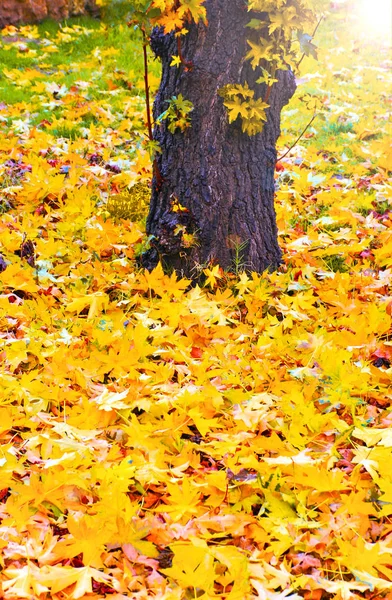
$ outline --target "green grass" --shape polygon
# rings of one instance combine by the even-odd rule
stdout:
[[[349,122],[336,122],[338,121],[325,124],[322,128],[322,132],[330,138],[333,138],[342,134],[349,133],[353,133],[353,123]]]
[[[51,133],[58,138],[64,138],[72,140],[77,140],[81,135],[80,129],[77,125],[73,125],[65,123],[51,129]]]
[[[3,68],[11,69],[16,68],[22,69],[30,67],[34,67],[37,61],[36,58],[31,57],[27,56],[20,52],[14,47],[8,49],[5,47],[9,44],[4,45],[0,44],[0,63]],[[1,71],[0,77],[4,77],[3,76]]]
[[[349,271],[349,268],[346,262],[346,258],[342,255],[336,254],[337,255],[324,256],[322,258],[327,268],[331,271],[336,273],[337,272],[343,273]]]
[[[22,74],[27,67],[40,70],[45,76],[42,80],[46,83],[55,82],[70,88],[77,80],[91,81],[91,87],[88,91],[90,99],[102,100],[102,91],[107,91],[114,72],[124,72],[116,81],[122,93],[130,95],[140,92],[127,83],[127,78],[132,77],[137,81],[141,80],[143,73],[142,49],[140,42],[140,34],[127,26],[126,15],[129,9],[129,2],[115,2],[110,9],[105,9],[103,20],[97,20],[90,17],[73,18],[61,23],[48,20],[38,25],[40,40],[20,40],[30,49],[36,51],[35,56],[19,51],[16,43],[12,43],[6,38],[4,43],[0,40],[0,63],[3,69],[9,70],[18,69]],[[11,105],[27,100],[34,103],[34,97],[28,88],[21,88],[0,71],[0,97],[2,102]],[[67,33],[64,29],[83,27],[86,31],[70,33],[72,39],[60,40],[57,35]],[[57,51],[49,53],[42,40],[46,39],[55,44]],[[156,61],[151,61],[152,70],[158,75],[160,66]],[[112,49],[118,50],[117,54],[109,54]],[[39,111],[40,116],[46,117],[45,111]],[[103,55],[100,61],[96,51]]]
[[[0,94],[1,102],[11,105],[21,103],[26,101],[26,91],[13,85],[8,83],[6,79],[5,83],[0,77]]]
[[[122,21],[126,20],[129,15],[130,9],[130,5],[129,0],[113,0],[107,7],[103,7],[102,12],[103,19],[109,21]]]

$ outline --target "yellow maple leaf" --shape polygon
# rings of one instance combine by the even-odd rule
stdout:
[[[239,115],[244,119],[247,119],[249,114],[249,103],[242,101],[237,97],[232,100],[225,100],[224,104],[228,110],[228,115],[230,124],[231,123],[236,120]]]
[[[175,66],[179,67],[181,64],[181,59],[179,55],[173,55],[172,58],[172,62],[171,60],[170,66]]]
[[[250,60],[253,68],[254,69],[259,66],[260,62],[263,60],[271,60],[273,49],[273,44],[268,40],[260,38],[259,43],[255,43],[249,40],[247,42],[251,49],[248,52],[245,57],[245,60]]]
[[[182,519],[186,515],[198,514],[198,506],[200,499],[200,491],[196,489],[189,479],[186,476],[182,481],[181,485],[177,484],[167,483],[167,489],[170,495],[170,504],[159,507],[159,511],[169,512],[173,514],[175,521]]]
[[[215,265],[212,269],[208,268],[204,269],[203,272],[207,277],[205,284],[208,285],[213,288],[216,284],[216,280],[222,278],[222,271],[219,265]]]
[[[213,594],[213,590],[215,577],[214,562],[214,557],[206,545],[197,545],[186,543],[178,543],[170,546],[174,553],[172,567],[166,569],[162,569],[165,575],[173,579],[177,584],[186,588],[191,588],[196,594],[196,590],[204,591],[205,594]]]

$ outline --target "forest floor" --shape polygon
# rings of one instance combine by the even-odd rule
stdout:
[[[333,600],[392,598],[392,387],[392,296],[392,152],[390,144],[391,59],[383,45],[360,36],[352,22],[335,13],[319,29],[320,62],[304,60],[297,95],[285,110],[279,152],[283,154],[317,111],[317,116],[295,148],[278,163],[276,208],[284,264],[275,274],[245,274],[239,255],[232,274],[210,267],[203,287],[192,287],[157,268],[152,274],[138,269],[136,258],[148,244],[144,231],[151,167],[145,144],[142,59],[139,41],[120,18],[101,22],[87,19],[2,30],[0,38],[0,285],[0,434],[0,579],[5,599],[152,598],[159,600],[208,599]],[[158,84],[159,65],[152,61],[152,87]]]

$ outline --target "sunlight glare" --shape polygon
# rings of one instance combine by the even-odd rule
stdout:
[[[361,0],[360,5],[360,16],[363,28],[365,27],[370,37],[378,36],[379,41],[389,44],[392,42],[392,0]]]

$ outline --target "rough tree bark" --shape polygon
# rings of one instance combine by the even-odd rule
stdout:
[[[276,142],[280,132],[280,113],[295,91],[295,80],[291,71],[278,72],[279,81],[272,88],[269,98],[268,120],[262,133],[252,136],[242,133],[240,123],[229,124],[225,107],[218,91],[223,85],[248,82],[258,98],[266,95],[266,85],[254,83],[259,75],[244,58],[249,48],[246,42],[250,29],[245,27],[253,15],[247,11],[246,0],[206,0],[208,24],[191,25],[182,43],[182,52],[185,59],[193,64],[193,69],[170,67],[172,56],[178,54],[176,41],[172,35],[163,35],[162,30],[155,30],[151,39],[153,51],[162,61],[162,78],[154,106],[155,119],[167,109],[167,100],[180,94],[193,103],[192,126],[184,132],[169,133],[166,121],[155,127],[154,136],[161,146],[162,154],[158,155],[157,164],[163,180],[161,184],[154,178],[152,195],[146,231],[152,236],[152,247],[143,257],[143,265],[152,269],[159,259],[184,276],[197,276],[198,268],[212,262],[230,270],[240,243],[244,247],[240,259],[245,269],[260,272],[268,268],[277,268],[281,259],[281,253],[277,240],[277,231],[274,207],[274,174],[276,159]],[[199,243],[188,249],[184,247],[181,232],[176,234],[181,227],[196,235]],[[188,212],[172,210],[177,200]]]

